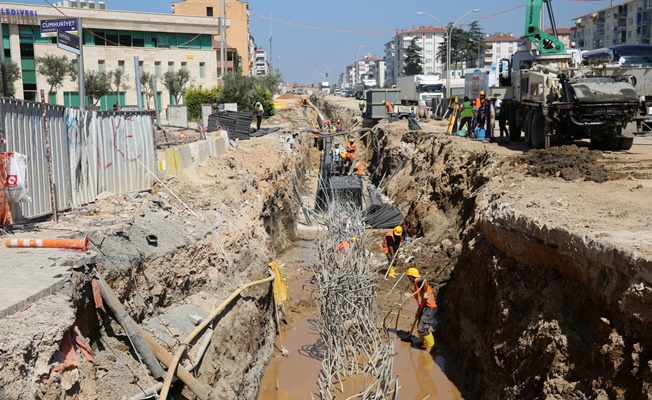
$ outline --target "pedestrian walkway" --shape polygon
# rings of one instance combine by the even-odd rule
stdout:
[[[4,318],[28,307],[39,299],[58,292],[63,289],[71,274],[73,268],[81,267],[86,264],[94,263],[94,257],[87,252],[50,248],[7,248],[4,243],[7,236],[1,238],[0,247],[0,318]],[[35,234],[10,235],[9,238],[41,238],[48,237],[48,231],[42,231]]]

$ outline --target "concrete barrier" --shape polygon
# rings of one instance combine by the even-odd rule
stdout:
[[[196,168],[210,157],[218,157],[226,154],[226,147],[227,141],[222,132],[216,132],[207,135],[207,139],[191,143],[168,148],[165,152],[164,160],[159,161],[159,171],[167,175],[184,176],[193,178],[197,177]]]

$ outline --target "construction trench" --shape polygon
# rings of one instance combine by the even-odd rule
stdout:
[[[89,233],[94,261],[73,270],[64,289],[0,320],[0,399],[148,399],[172,382],[168,366],[180,361],[176,374],[184,380],[170,385],[168,398],[255,399],[357,398],[444,399],[540,398],[623,399],[652,397],[652,341],[648,334],[652,318],[650,199],[652,152],[647,141],[623,153],[603,153],[575,146],[528,152],[519,143],[501,145],[442,135],[443,122],[420,122],[424,130],[409,132],[406,122],[382,122],[358,144],[358,151],[368,163],[364,186],[372,184],[405,215],[401,226],[411,239],[401,250],[397,271],[400,277],[410,265],[418,268],[437,293],[436,348],[425,352],[397,339],[397,332],[409,330],[416,307],[408,280],[384,280],[386,261],[379,244],[387,229],[363,229],[358,211],[329,207],[324,214],[314,212],[320,157],[310,133],[299,133],[308,126],[296,99],[285,99],[289,107],[268,123],[283,126],[279,133],[241,142],[224,156],[209,160],[189,179],[167,177],[148,193],[102,194],[94,204],[65,218],[55,228]],[[359,125],[356,101],[329,96],[310,99],[325,118],[342,119],[346,131]],[[333,252],[344,211],[349,219],[348,230],[360,238],[364,251],[344,260]],[[268,263],[275,260],[288,288],[288,299],[278,305],[270,280],[276,277]],[[152,366],[131,342],[142,336],[163,362]],[[70,341],[78,359],[76,367],[59,369]],[[115,320],[127,316],[136,323],[142,335],[129,333]],[[104,295],[109,292],[101,309],[94,285]],[[88,361],[79,343],[85,343],[93,357]],[[308,116],[312,124],[318,114],[311,107]],[[105,278],[94,281],[97,270]]]

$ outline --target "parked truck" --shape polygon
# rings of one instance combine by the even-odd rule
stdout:
[[[330,93],[330,82],[326,81],[322,81],[321,83],[320,81],[320,91],[324,92],[325,93]]]
[[[527,145],[537,148],[587,137],[597,148],[613,150],[631,148],[634,135],[623,133],[623,127],[645,114],[644,105],[640,100],[635,89],[624,76],[606,77],[578,62],[576,54],[566,51],[564,44],[557,37],[550,0],[527,0],[525,36],[537,47],[535,51],[520,51],[515,53],[507,70],[509,87],[501,89],[504,94],[503,106],[507,109],[511,141],[519,140],[523,130]],[[543,3],[548,7],[552,28],[552,34],[547,33],[538,26]]]
[[[438,75],[411,75],[407,76],[402,76],[397,78],[397,87],[401,92],[401,105],[417,105],[422,106],[431,104],[433,98],[443,99],[443,94],[444,84]]]

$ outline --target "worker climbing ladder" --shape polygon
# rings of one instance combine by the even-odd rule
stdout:
[[[452,115],[450,115],[450,116],[446,132],[446,134],[451,135],[456,122],[457,114],[458,114],[459,104],[455,103],[453,108]]]

